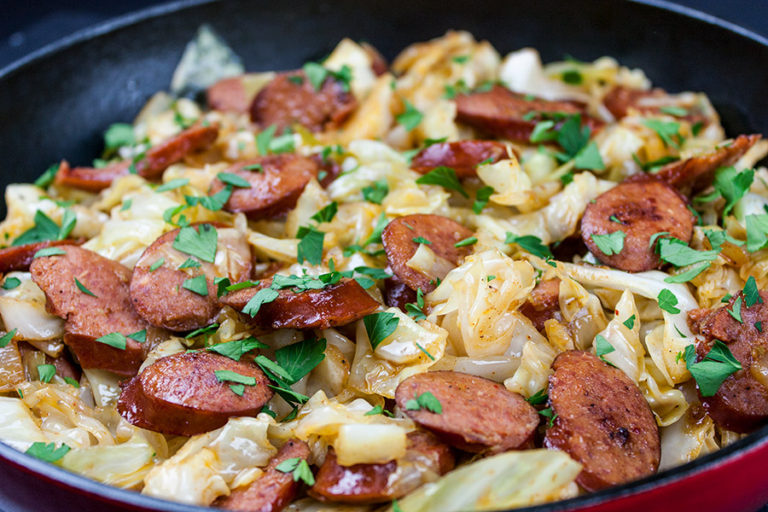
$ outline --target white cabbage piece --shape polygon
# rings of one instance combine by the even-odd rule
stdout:
[[[719,449],[715,438],[716,432],[715,424],[708,415],[701,418],[694,418],[690,411],[673,424],[660,428],[661,444],[661,459],[659,469],[661,471],[690,461],[698,457]]]
[[[394,93],[390,85],[394,79],[393,74],[386,73],[377,78],[366,98],[359,104],[345,124],[339,135],[339,140],[345,144],[356,140],[367,139],[371,140],[384,138],[393,122],[392,105]]]
[[[121,392],[120,382],[126,378],[105,370],[93,369],[83,369],[83,372],[90,385],[90,387],[95,403],[101,407],[106,407],[116,404]]]
[[[361,463],[384,463],[404,456],[406,452],[406,430],[397,425],[385,424],[346,424],[339,427],[337,436],[333,444],[338,463],[343,466],[349,466]]]
[[[396,387],[409,376],[426,371],[442,357],[446,349],[448,333],[442,328],[429,321],[416,322],[396,308],[390,308],[386,311],[394,314],[398,319],[398,324],[394,332],[382,341],[374,354],[363,321],[358,321],[356,332],[356,351],[350,373],[349,386],[365,394],[377,394],[393,399]],[[420,344],[432,357],[421,351],[415,343]]]
[[[14,278],[19,279],[20,285],[10,290],[0,289],[0,314],[7,331],[17,329],[18,336],[26,340],[48,340],[61,337],[63,333],[64,320],[46,312],[46,298],[42,290],[34,283],[29,272],[9,272],[4,279]]]
[[[331,202],[326,192],[314,178],[305,187],[298,199],[295,208],[290,211],[287,215],[285,225],[285,237],[292,238],[296,236],[299,227],[311,225],[311,217]],[[323,224],[322,230],[325,230],[327,224]]]
[[[262,255],[268,258],[283,262],[291,263],[296,261],[298,248],[299,239],[293,238],[287,238],[285,239],[272,237],[256,231],[250,231],[247,236],[248,243],[253,247],[257,254]]]
[[[342,67],[346,65],[350,69],[351,73],[350,87],[355,97],[359,99],[365,98],[374,86],[377,78],[372,68],[372,56],[360,45],[348,38],[343,38],[330,55],[323,62],[323,66],[327,69],[337,72],[341,71]]]
[[[48,437],[39,427],[32,413],[20,398],[4,397],[0,397],[0,440],[18,450],[25,451],[35,442],[50,442]]]
[[[512,377],[520,366],[520,359],[509,355],[497,356],[487,356],[475,358],[462,356],[445,355],[430,369],[433,371],[442,370],[455,371],[485,378],[498,382],[503,382],[507,379]]]
[[[219,35],[209,26],[205,24],[199,28],[195,38],[188,43],[180,61],[174,71],[170,88],[172,93],[177,96],[194,94],[212,85],[221,79],[239,75],[245,71],[241,60]]]
[[[524,48],[507,55],[502,62],[499,74],[501,80],[513,91],[525,94],[531,94],[549,100],[573,99],[586,102],[591,98],[577,87],[571,86],[559,79],[551,79],[545,74],[538,51],[532,48]]]
[[[155,450],[141,434],[137,433],[128,442],[112,446],[97,446],[70,450],[61,460],[59,464],[64,468],[106,484],[127,488],[135,488],[141,484],[145,476],[153,466]]]
[[[265,413],[255,417],[231,418],[224,427],[207,433],[191,437],[176,454],[151,469],[144,479],[143,494],[198,505],[208,505],[220,496],[229,494],[229,485],[241,472],[250,470],[255,467],[265,466],[277,450],[270,442],[267,436],[268,427],[275,421]]]
[[[602,356],[607,361],[621,370],[637,384],[644,370],[645,351],[639,338],[640,326],[639,314],[634,302],[634,298],[631,292],[625,290],[615,308],[615,315],[604,329],[598,333],[613,347],[613,351]],[[633,327],[628,329],[626,323],[629,318],[634,318]]]
[[[427,484],[398,501],[402,510],[410,512],[455,512],[467,510],[498,510],[537,504],[575,496],[578,492],[574,481],[583,466],[573,460],[563,451],[536,449],[502,454],[484,458],[448,473],[435,482]],[[387,512],[394,512],[394,508],[390,507]]]
[[[535,198],[532,193],[532,184],[530,178],[523,170],[516,157],[512,153],[508,159],[504,159],[497,162],[478,166],[477,175],[484,184],[493,187],[494,191],[489,200],[500,205],[522,207]]]
[[[670,385],[667,380],[650,357],[645,357],[645,371],[640,377],[639,386],[654,415],[659,426],[664,427],[671,425],[679,420],[689,408],[689,404],[683,392],[679,389]]]
[[[559,306],[567,328],[569,341],[574,346],[558,347],[562,349],[571,348],[583,350],[590,346],[596,334],[605,327],[607,323],[601,302],[595,295],[589,292],[574,279],[565,278],[561,280],[559,291]]]
[[[550,376],[553,372],[551,366],[557,354],[555,350],[542,335],[541,339],[526,342],[523,348],[519,367],[513,376],[504,381],[504,386],[509,390],[520,394],[527,398],[546,388]]]
[[[671,385],[690,379],[690,374],[677,354],[694,342],[694,338],[687,324],[687,312],[699,306],[686,284],[675,284],[663,282],[668,274],[658,271],[630,273],[608,268],[566,263],[559,263],[558,266],[564,269],[568,276],[582,284],[594,287],[626,290],[655,301],[664,288],[673,293],[678,301],[677,307],[681,312],[674,314],[663,311],[664,325],[656,328],[645,338],[647,350],[656,365]]]
[[[451,271],[434,291],[427,295],[426,300],[431,309],[429,320],[448,330],[450,340],[456,355],[477,357],[501,355],[511,351],[519,355],[525,341],[524,336],[515,336],[519,323],[524,322],[524,316],[517,311],[535,285],[535,271],[527,261],[515,261],[495,249],[467,256],[463,264]],[[518,342],[518,346],[510,348],[513,340]],[[496,276],[492,281],[487,280],[490,275]]]

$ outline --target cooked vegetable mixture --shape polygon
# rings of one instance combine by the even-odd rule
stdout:
[[[236,55],[205,26],[187,48],[169,91],[155,94],[132,124],[113,124],[104,133],[104,153],[90,165],[60,161],[33,183],[7,187],[8,216],[0,226],[0,318],[0,439],[21,451],[104,483],[171,500],[241,511],[369,511],[413,512],[500,509],[563,499],[642,478],[716,450],[766,423],[768,408],[768,315],[768,169],[759,166],[768,144],[752,133],[727,138],[706,94],[655,90],[641,70],[626,69],[610,58],[543,64],[529,47],[505,55],[462,31],[408,47],[389,65],[372,46],[344,39],[327,58],[288,72],[245,72]]]

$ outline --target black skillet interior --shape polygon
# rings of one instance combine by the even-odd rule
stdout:
[[[290,69],[326,54],[343,37],[369,41],[390,59],[408,44],[441,35],[448,29],[463,29],[491,42],[502,54],[528,45],[539,49],[545,61],[562,58],[566,54],[585,61],[609,54],[627,66],[643,68],[654,84],[671,91],[705,90],[721,113],[727,133],[768,132],[768,100],[764,90],[768,80],[768,42],[712,18],[683,16],[682,9],[656,2],[652,4],[611,0],[466,1],[458,0],[389,0],[385,2],[362,2],[358,0],[271,2],[263,0],[233,0],[170,4],[116,20],[67,39],[5,70],[0,77],[0,185],[31,181],[61,157],[77,164],[87,164],[101,151],[102,133],[110,123],[132,119],[153,92],[166,89],[184,46],[203,22],[212,25],[243,58],[248,70]],[[0,456],[7,461],[0,469],[0,488],[16,487],[15,502],[0,504],[13,510],[105,510],[104,506],[82,493],[94,493],[112,501],[125,501],[143,509],[190,511],[203,509],[161,502],[93,482],[29,458],[0,443]],[[685,466],[641,481],[558,505],[539,507],[535,510],[563,510],[627,494],[700,470],[715,460],[734,455],[764,438],[768,432],[764,429],[746,439]],[[82,490],[73,492],[26,473],[32,470]]]

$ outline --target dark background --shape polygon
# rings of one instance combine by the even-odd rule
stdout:
[[[4,7],[0,19],[0,68],[29,53],[49,43],[89,26],[128,12],[164,3],[157,0],[83,0],[73,1],[51,0],[1,0],[0,5]],[[768,37],[768,0],[676,0],[675,3],[699,10],[737,24]]]

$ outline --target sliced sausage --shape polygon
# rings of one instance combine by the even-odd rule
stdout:
[[[768,387],[766,387],[766,377],[768,373],[768,333],[763,326],[768,327],[768,292],[759,292],[763,302],[758,302],[749,307],[744,303],[743,294],[739,292],[723,307],[711,310],[697,310],[700,314],[698,320],[695,313],[691,317],[693,330],[705,336],[704,340],[698,341],[696,345],[698,360],[703,359],[709,352],[717,339],[726,344],[733,355],[741,364],[742,369],[726,378],[713,397],[700,397],[704,408],[718,425],[728,430],[743,433],[750,432],[768,420]],[[728,312],[738,298],[742,299],[741,312],[742,324],[733,318]],[[760,329],[754,324],[761,322]]]
[[[208,148],[217,139],[219,131],[216,125],[196,124],[170,138],[150,148],[142,158],[133,162],[128,160],[114,163],[102,168],[93,168],[81,167],[71,168],[66,161],[62,162],[55,178],[56,184],[97,192],[110,186],[114,179],[129,174],[133,165],[136,173],[147,179],[157,179],[171,165],[180,161],[191,153]]]
[[[620,370],[610,366],[591,353],[579,351],[569,351],[558,354],[553,364],[554,373],[550,378],[548,392],[550,406],[555,415],[553,426],[546,431],[544,443],[547,448],[563,450],[584,466],[576,482],[590,492],[647,476],[657,471],[661,454],[659,431],[652,412],[642,393],[632,380]]]
[[[407,263],[418,249],[419,243],[413,240],[420,237],[429,241],[428,248],[434,252],[437,256],[455,265],[459,265],[473,250],[470,246],[455,248],[456,243],[474,235],[471,231],[452,219],[438,215],[426,214],[412,214],[394,219],[383,230],[382,239],[388,263],[394,274],[403,282],[414,290],[421,288],[424,293],[430,292],[436,288],[436,279],[444,276],[430,276],[408,266]]]
[[[329,450],[325,460],[315,477],[316,483],[308,493],[319,500],[345,503],[364,504],[381,503],[404,496],[425,482],[426,472],[435,475],[442,475],[453,469],[455,462],[453,455],[448,447],[426,432],[414,431],[407,435],[407,452],[403,460],[377,464],[359,464],[348,466],[339,465],[333,449]],[[398,465],[421,472],[419,479],[412,475],[408,478],[403,478],[407,470],[398,472]]]
[[[722,167],[732,165],[740,158],[762,137],[758,134],[751,135],[740,135],[727,145],[723,145],[708,153],[668,164],[660,169],[655,175],[659,179],[669,184],[687,195],[700,191],[711,185],[716,170]]]
[[[309,156],[317,165],[319,170],[317,178],[320,184],[323,188],[327,188],[342,172],[341,166],[334,157],[323,158],[322,154],[315,153]]]
[[[384,283],[384,300],[386,305],[390,307],[396,307],[405,312],[405,305],[409,303],[416,303],[417,299],[417,293],[397,277],[393,275],[392,277],[385,280]]]
[[[0,273],[7,273],[11,271],[28,271],[35,254],[41,249],[48,247],[66,245],[80,245],[84,240],[51,240],[9,247],[0,250]]]
[[[460,140],[462,141],[438,143],[433,144],[423,149],[412,158],[411,168],[417,172],[425,174],[437,167],[444,166],[454,169],[458,178],[464,178],[476,176],[476,168],[481,162],[494,163],[500,160],[508,158],[507,146],[499,142],[479,140]]]
[[[624,182],[598,196],[594,203],[588,204],[581,222],[582,239],[592,253],[603,263],[622,270],[633,272],[645,271],[660,267],[662,263],[650,243],[651,238],[655,233],[665,232],[687,243],[691,240],[695,219],[681,195],[666,183],[651,179],[640,181],[630,181]],[[621,251],[617,254],[608,255],[598,248],[593,236],[613,233],[621,230],[625,235]]]
[[[224,207],[226,211],[235,213],[244,212],[250,218],[255,220],[279,217],[294,208],[299,197],[310,180],[318,175],[319,168],[316,162],[311,159],[291,154],[268,156],[237,163],[225,171],[237,175],[250,183],[250,188],[235,188]],[[223,189],[225,185],[217,178],[212,183],[210,192],[211,196]]]
[[[466,451],[499,453],[504,451],[529,447],[539,422],[539,414],[521,395],[509,391],[502,385],[487,379],[454,371],[435,371],[414,375],[402,381],[396,390],[395,399],[400,409],[416,423],[432,432],[449,445]],[[432,393],[442,406],[442,413],[436,413],[424,408],[410,410],[405,406],[410,401],[427,392]]]
[[[214,506],[228,510],[246,512],[280,512],[295,499],[301,486],[301,481],[294,481],[293,475],[276,469],[278,465],[287,460],[297,458],[306,460],[310,455],[310,449],[305,442],[298,440],[289,440],[269,462],[264,474],[250,484],[236,488],[226,497],[221,498],[215,502]]]
[[[491,90],[456,96],[457,115],[455,120],[474,127],[488,134],[521,142],[528,142],[536,124],[546,118],[546,113],[581,114],[582,123],[594,130],[603,125],[600,121],[587,115],[584,106],[575,102],[561,101],[552,101],[536,98],[531,99],[524,95],[515,93],[504,87],[496,85]]]
[[[252,266],[250,249],[243,234],[232,228],[217,228],[209,224],[202,224],[191,227],[176,229],[161,236],[146,249],[135,265],[130,285],[130,297],[137,312],[150,324],[177,332],[197,329],[210,324],[221,309],[214,278],[228,277],[233,284],[246,280],[250,277]],[[215,230],[217,237],[216,263],[202,261],[174,248],[182,229],[193,229],[197,232]],[[183,287],[184,282],[201,275],[206,276],[207,292],[205,296]],[[178,268],[190,258],[201,266],[182,269]],[[160,266],[152,270],[152,265],[160,261]]]
[[[303,70],[279,74],[259,91],[251,104],[250,111],[252,121],[263,127],[276,126],[278,133],[298,123],[313,132],[329,131],[340,127],[356,107],[357,103],[351,92],[345,91],[342,83],[332,77],[328,76],[317,91],[314,86],[307,78]]]
[[[648,107],[642,105],[642,100],[649,98],[661,98],[667,94],[661,89],[646,90],[630,88],[622,86],[614,86],[606,95],[602,101],[605,106],[617,120],[627,116],[630,110],[634,110],[641,114],[654,114],[660,112],[658,107]]]
[[[242,76],[235,76],[220,80],[211,86],[206,91],[207,103],[210,109],[222,111],[242,113],[248,113],[252,98],[248,94],[244,85]]]
[[[83,368],[95,368],[107,370],[123,375],[134,375],[144,359],[145,349],[143,345],[131,338],[127,338],[124,350],[95,340],[100,337],[116,332],[126,336],[148,328],[148,324],[135,312],[131,304],[128,285],[132,271],[119,263],[103,257],[96,253],[78,246],[58,246],[65,254],[34,259],[30,267],[32,279],[44,291],[47,301],[46,306],[49,312],[66,320],[64,341],[70,348]],[[94,296],[84,292],[77,285],[76,280]]]
[[[159,359],[123,385],[116,409],[128,422],[139,427],[166,434],[190,436],[210,431],[223,426],[230,417],[256,416],[273,395],[267,378],[259,368],[254,365],[209,352],[183,352]],[[230,387],[239,385],[228,380],[220,381],[215,372],[224,370],[255,380],[253,385],[242,384],[242,395]]]
[[[380,305],[354,279],[343,278],[339,283],[321,289],[296,292],[290,289],[279,290],[277,299],[262,306],[254,318],[247,317],[249,321],[268,329],[292,328],[297,329],[324,329],[348,324],[374,311]],[[259,290],[271,286],[273,280],[269,279],[261,282],[259,286],[235,291],[221,298],[221,302],[241,312],[249,301]]]
[[[539,331],[543,331],[545,322],[550,319],[557,318],[560,314],[559,295],[560,279],[554,279],[542,280],[532,291],[526,301],[518,310],[529,319]]]

